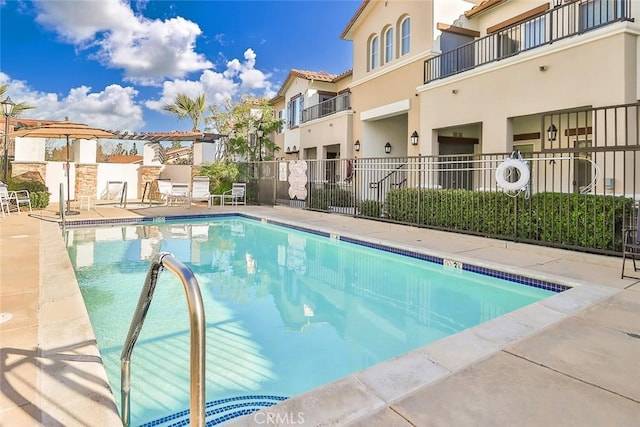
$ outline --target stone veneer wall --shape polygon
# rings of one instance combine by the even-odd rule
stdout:
[[[28,172],[35,172],[39,173],[43,180],[43,183],[46,183],[46,162],[19,162],[13,161],[11,164],[11,177],[18,176]],[[51,189],[48,190],[51,191]]]
[[[75,197],[77,201],[80,196],[89,196],[96,199],[98,198],[97,183],[98,164],[75,164]]]
[[[140,166],[139,170],[138,191],[138,196],[142,197],[144,190],[145,184],[150,181],[151,185],[151,198],[158,200],[159,198],[157,188],[157,184],[154,183],[160,176],[162,170],[162,166]]]

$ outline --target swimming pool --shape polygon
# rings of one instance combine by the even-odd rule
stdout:
[[[184,221],[69,230],[68,248],[91,318],[114,394],[119,395],[119,355],[148,266],[148,259],[159,250],[172,252],[194,270],[202,287],[207,317],[207,401],[228,411],[219,413],[220,418],[249,409],[259,403],[269,404],[293,396],[546,297],[554,292],[490,277],[461,269],[455,262],[446,262],[447,267],[420,260],[442,261],[418,254],[406,253],[409,257],[367,247],[342,240],[341,236],[320,236],[240,217],[219,218]],[[169,424],[178,418],[168,418],[188,407],[188,316],[181,286],[170,274],[163,274],[132,360],[132,422],[136,425],[161,418]]]

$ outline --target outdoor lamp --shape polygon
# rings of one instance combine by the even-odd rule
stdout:
[[[359,152],[360,150],[360,141],[358,140],[356,140],[354,144],[354,148],[356,152]]]
[[[384,150],[386,154],[390,154],[391,152],[392,147],[390,143],[391,142],[387,142],[384,147]]]
[[[294,144],[293,148],[294,149],[291,151],[296,152],[298,151],[296,146]]]
[[[562,0],[554,0],[554,7],[558,7],[562,4]]]
[[[4,141],[4,183],[7,184],[8,182],[8,146],[9,136],[8,138],[9,130],[9,118],[13,111],[15,104],[8,96],[1,102],[3,111],[5,118]]]
[[[414,146],[418,144],[419,136],[417,132],[418,131],[414,131],[411,135],[411,142]]]
[[[262,155],[262,139],[264,132],[262,125],[262,123],[260,123],[257,130],[257,133],[259,145],[259,161],[261,161],[263,160]]]
[[[553,123],[548,127],[547,132],[548,136],[548,140],[551,142],[555,141],[557,137],[557,128]]]
[[[291,153],[291,151],[290,147],[287,147],[286,149],[286,153]]]

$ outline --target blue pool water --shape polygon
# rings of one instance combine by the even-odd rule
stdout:
[[[554,292],[359,245],[241,217],[223,217],[185,221],[71,229],[67,231],[68,250],[83,294],[114,395],[120,400],[120,353],[152,256],[159,251],[169,251],[193,270],[201,286],[207,322],[206,377],[207,402],[213,413],[207,418],[211,425],[233,415],[244,414],[330,382],[367,367],[550,296]],[[161,273],[153,302],[132,357],[132,423],[137,426],[161,418],[161,425],[176,425],[189,406],[189,346],[188,313],[182,285],[170,272]]]

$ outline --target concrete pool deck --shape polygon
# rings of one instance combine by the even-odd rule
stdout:
[[[127,210],[99,205],[67,220],[144,216],[161,216],[240,211],[248,214],[343,235],[488,266],[503,265],[507,270],[576,285],[573,289],[355,374],[257,413],[230,421],[229,425],[359,425],[363,426],[486,425],[579,425],[636,426],[640,415],[640,279],[620,279],[621,259],[494,240],[280,207],[201,208],[158,207]],[[112,396],[54,212],[46,210],[34,212],[40,219],[21,213],[0,219],[0,426],[114,426],[120,424]]]

